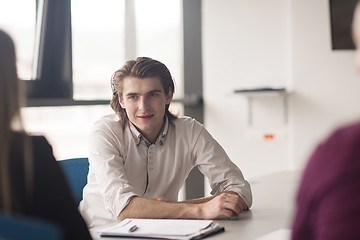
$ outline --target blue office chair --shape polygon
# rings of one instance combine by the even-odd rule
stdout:
[[[79,204],[82,199],[82,195],[84,186],[87,184],[87,176],[89,169],[89,165],[88,158],[72,158],[74,159],[69,159],[58,161],[61,167],[62,168],[67,179],[75,200],[76,200],[77,204]]]
[[[31,239],[44,240],[58,240],[62,239],[62,233],[59,227],[55,224],[47,222],[38,218],[21,216],[10,214],[6,214],[2,212],[0,214],[0,239],[19,240]]]

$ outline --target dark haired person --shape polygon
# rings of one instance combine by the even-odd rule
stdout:
[[[95,124],[90,139],[90,153],[89,157],[90,167],[88,178],[88,183],[84,189],[84,199],[80,204],[80,209],[90,228],[121,220],[128,217],[135,218],[176,218],[213,219],[223,217],[229,218],[240,213],[251,206],[252,200],[251,188],[238,168],[228,157],[222,148],[211,136],[202,125],[195,120],[188,117],[177,117],[170,113],[168,109],[174,93],[174,84],[170,73],[166,66],[160,62],[149,58],[144,57],[128,61],[122,68],[115,72],[112,78],[112,88],[113,94],[111,105],[115,113],[101,118]],[[196,199],[183,202],[177,202],[178,193],[189,173],[193,167],[198,167],[203,174],[208,177],[212,188],[217,189],[216,194],[208,198]]]
[[[293,222],[292,240],[336,240],[341,239],[352,240],[356,240],[360,239],[360,153],[360,121],[340,128],[333,133],[322,143],[318,147],[308,162],[302,177],[302,180],[297,195],[297,204],[296,213]],[[353,37],[356,47],[356,66],[360,71],[360,4],[358,3],[355,11],[353,23]]]
[[[0,30],[0,211],[6,213],[36,217],[53,223],[59,226],[63,233],[64,239],[91,239],[85,222],[80,214],[74,201],[64,175],[61,170],[53,155],[51,147],[45,138],[41,136],[29,136],[22,129],[22,125],[20,113],[20,100],[19,87],[20,83],[17,74],[14,43],[8,34]]]

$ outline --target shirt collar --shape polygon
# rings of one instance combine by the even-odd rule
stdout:
[[[147,143],[149,143],[145,137],[141,134],[135,126],[134,124],[129,121],[129,126],[130,130],[132,133],[133,134],[136,145],[139,145],[142,139]],[[163,126],[162,130],[157,139],[155,142],[155,144],[160,143],[162,146],[163,144],[166,136],[168,132],[169,126],[169,121],[167,116],[165,116],[165,123]]]

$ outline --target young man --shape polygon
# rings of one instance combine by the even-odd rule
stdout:
[[[233,164],[219,144],[215,141],[202,125],[195,120],[188,117],[178,118],[170,113],[168,109],[174,93],[174,84],[170,73],[166,66],[160,62],[149,58],[140,58],[126,62],[123,67],[114,73],[111,81],[113,94],[111,105],[116,114],[105,116],[96,122],[90,138],[90,153],[89,158],[90,166],[87,185],[84,189],[84,199],[80,205],[80,209],[90,228],[121,220],[128,217],[135,218],[183,218],[202,219],[229,218],[242,212],[250,207],[252,203],[252,196],[249,184],[244,178],[240,170]],[[183,202],[177,202],[178,193],[191,170],[195,165],[207,177],[216,194],[211,197],[191,200]]]

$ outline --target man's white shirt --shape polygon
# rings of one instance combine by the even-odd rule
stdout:
[[[89,167],[88,182],[84,189],[83,196],[79,209],[90,228],[116,222],[119,214],[126,206],[134,195],[145,198],[152,198],[157,195],[177,202],[178,193],[193,167],[197,166],[202,173],[208,178],[212,189],[221,183],[218,191],[233,191],[239,193],[249,208],[252,203],[252,195],[249,183],[244,178],[240,170],[229,158],[223,149],[218,143],[198,121],[188,117],[183,117],[170,121],[166,117],[164,126],[155,143],[150,144],[131,123],[124,127],[116,113],[102,117],[95,123],[90,138]]]

